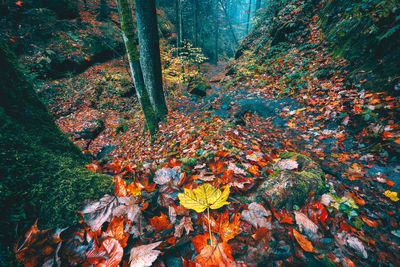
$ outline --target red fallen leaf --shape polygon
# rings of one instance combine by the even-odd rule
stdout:
[[[162,212],[160,216],[156,216],[150,219],[150,222],[151,224],[155,229],[158,232],[166,230],[172,228],[172,226],[168,220],[168,216],[167,216],[164,214]]]
[[[361,106],[359,105],[354,105],[353,109],[354,109],[355,114],[357,114],[361,113]]]
[[[85,56],[84,58],[86,61],[90,61],[91,60],[90,57]]]
[[[256,165],[251,165],[248,169],[249,172],[255,176],[259,176],[260,175],[259,172],[259,167]]]
[[[357,230],[347,223],[343,221],[340,224],[340,229],[343,231],[348,232],[352,231],[350,232],[357,232]]]
[[[296,230],[297,229],[292,228],[293,234],[295,238],[298,243],[305,251],[309,252],[313,252],[316,250],[313,247],[312,243],[308,240]]]
[[[114,161],[105,165],[104,167],[108,169],[116,172],[120,170],[121,168],[121,162],[117,160]]]
[[[217,162],[210,162],[209,165],[210,170],[215,174],[223,173],[225,170],[225,165],[223,161],[219,160],[215,161]]]
[[[221,150],[217,152],[216,156],[221,157],[225,157],[230,154],[229,153],[228,151],[227,151]]]
[[[386,184],[389,186],[393,186],[394,184],[394,182],[390,180],[388,180]],[[399,138],[399,140],[400,140],[400,139]]]
[[[315,217],[313,219],[313,216],[316,216],[323,225],[328,217],[328,213],[326,209],[322,204],[318,203],[314,203],[311,207],[311,209],[313,212],[313,214],[309,217],[313,220]]]
[[[361,216],[362,219],[368,226],[376,228],[377,226],[378,228],[378,223],[376,221],[368,219],[367,217],[363,216]]]
[[[88,170],[94,172],[100,172],[101,170],[101,166],[96,163],[98,162],[93,162],[93,163],[85,165]]]
[[[113,238],[108,238],[102,242],[101,246],[99,247],[96,245],[89,251],[86,254],[87,259],[81,266],[87,267],[91,266],[102,267],[117,267],[122,260],[123,252],[123,248],[117,240]]]
[[[113,180],[115,184],[114,195],[121,197],[123,197],[127,196],[126,182],[118,175],[113,177]]]
[[[227,210],[223,213],[223,214],[219,216],[216,222],[216,227],[212,227],[214,231],[220,234],[221,239],[225,242],[227,242],[234,237],[242,232],[242,229],[239,227],[241,215],[240,213],[236,213],[232,222],[229,221],[229,214]]]
[[[196,263],[200,264],[200,266],[208,267],[215,266],[234,266],[236,265],[233,259],[232,254],[232,250],[230,246],[226,243],[222,243],[218,243],[213,245],[207,245],[203,248],[198,256],[196,256],[195,261]]]
[[[51,257],[61,239],[59,236],[61,232],[60,230],[49,229],[45,230],[39,230],[37,226],[37,220],[29,231],[25,235],[25,239],[22,245],[17,249],[17,243],[14,249],[17,260],[24,263],[28,267],[40,266],[50,257]]]
[[[229,169],[228,170],[224,172],[221,176],[221,178],[222,180],[228,182],[226,181],[231,181],[231,179],[233,176],[233,170]]]
[[[175,158],[172,158],[168,163],[168,165],[172,168],[177,166],[181,166],[183,164]]]
[[[128,238],[129,238],[129,233],[124,233],[124,228],[125,224],[130,223],[130,221],[126,220],[121,217],[114,217],[110,223],[107,230],[104,234],[105,236],[114,238],[119,241],[122,247],[126,247]]]
[[[293,218],[287,215],[285,215],[281,220],[280,222],[281,224],[284,223],[293,224]]]
[[[265,246],[269,246],[269,242],[271,237],[271,232],[268,228],[262,227],[261,227],[257,229],[256,233],[251,236],[257,241],[261,243]]]
[[[15,39],[11,38],[9,40],[14,43],[16,42]]]
[[[15,3],[16,5],[21,7],[23,4],[23,2],[22,1],[18,1]]]
[[[210,235],[209,232],[205,232],[204,234],[195,236],[191,241],[192,241],[194,248],[197,253],[200,253],[203,249],[204,247],[208,245],[208,240],[210,239]],[[217,241],[212,234],[211,236],[213,245],[217,243]]]

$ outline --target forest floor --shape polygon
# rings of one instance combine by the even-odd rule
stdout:
[[[78,76],[48,83],[41,93],[45,100],[53,99],[49,107],[61,129],[83,150],[92,157],[93,163],[87,167],[94,171],[113,175],[119,204],[111,201],[100,214],[93,215],[93,210],[82,211],[86,217],[85,221],[91,228],[83,226],[65,241],[57,257],[72,263],[84,262],[109,264],[122,260],[129,263],[142,248],[156,255],[161,251],[163,255],[153,264],[171,266],[190,265],[195,262],[205,265],[242,265],[255,266],[260,262],[269,262],[273,265],[317,263],[353,266],[360,264],[400,263],[398,252],[400,243],[398,199],[394,191],[398,191],[400,166],[386,161],[387,155],[366,153],[368,145],[363,142],[362,136],[352,136],[351,126],[341,122],[326,123],[322,109],[328,109],[332,112],[343,112],[338,95],[350,97],[357,92],[326,89],[309,100],[302,95],[279,98],[250,80],[247,85],[228,88],[219,82],[224,76],[225,62],[216,67],[204,66],[213,87],[204,98],[187,94],[183,86],[167,93],[169,113],[153,143],[149,142],[148,134],[143,134],[143,117],[134,97],[120,97],[118,83],[127,75],[123,60],[117,59],[91,68]],[[290,151],[308,155],[322,166],[328,186],[325,194],[321,197],[310,194],[304,205],[287,206],[276,210],[267,197],[248,204],[242,198],[254,194],[258,185],[277,169],[281,151]],[[229,185],[231,192],[228,206],[210,212],[214,244],[208,241],[207,217],[201,213],[190,212],[178,204],[178,194],[183,188],[192,189],[206,182],[218,188]],[[366,93],[363,98],[357,98],[361,105],[396,105],[391,97],[378,94]],[[95,132],[100,121],[105,125],[97,136],[82,137],[82,132]],[[85,232],[88,241],[95,237],[97,244],[84,242]],[[60,88],[69,94],[53,95]],[[398,128],[387,129],[391,135]],[[156,259],[142,259],[150,264]]]

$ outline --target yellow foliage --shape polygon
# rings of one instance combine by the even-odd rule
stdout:
[[[192,209],[200,213],[204,211],[205,209],[209,208],[213,209],[217,209],[230,203],[226,201],[229,196],[230,191],[230,187],[227,185],[222,193],[221,190],[217,189],[210,184],[207,183],[200,186],[193,190],[188,189],[184,189],[184,193],[179,193],[178,196],[180,200],[181,205],[188,209]]]
[[[384,195],[389,198],[393,201],[395,202],[399,201],[398,193],[396,192],[390,191],[388,190],[384,192]]]

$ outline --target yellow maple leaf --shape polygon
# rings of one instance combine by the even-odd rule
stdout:
[[[393,201],[395,202],[399,201],[398,194],[397,192],[393,192],[393,191],[388,190],[384,192],[384,195],[389,198]]]
[[[227,185],[222,193],[221,190],[217,189],[210,184],[206,183],[200,186],[199,186],[193,190],[188,189],[184,189],[184,193],[179,193],[178,196],[180,200],[181,205],[188,209],[192,209],[200,213],[204,211],[205,209],[209,208],[213,209],[217,209],[230,203],[226,201],[229,195],[230,191],[230,187]]]

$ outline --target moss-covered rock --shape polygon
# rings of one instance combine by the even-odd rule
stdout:
[[[207,90],[208,90],[212,87],[211,86],[208,80],[204,77],[199,75],[199,76],[194,77],[189,83],[187,89],[187,91],[191,94],[197,95],[200,96],[206,96]]]
[[[252,202],[257,200],[257,197],[261,197],[264,194],[269,197],[276,208],[280,208],[284,206],[290,209],[295,205],[302,205],[311,191],[316,195],[320,195],[326,190],[325,179],[325,175],[317,163],[308,157],[294,152],[284,152],[280,154],[281,160],[292,159],[297,162],[298,166],[295,170],[283,169],[276,167],[274,171],[258,188],[255,192],[251,194],[248,200]]]
[[[84,166],[89,161],[81,152],[59,129],[43,105],[38,99],[29,80],[25,76],[21,67],[12,53],[4,43],[0,41],[0,184],[0,208],[2,212],[0,227],[0,250],[6,247],[10,249],[18,236],[22,234],[38,218],[40,228],[71,225],[79,220],[76,210],[80,208],[86,199],[95,199],[113,190],[113,183],[111,177],[89,172]]]

